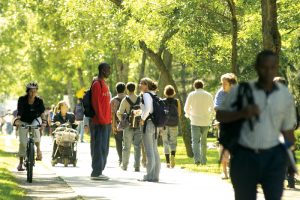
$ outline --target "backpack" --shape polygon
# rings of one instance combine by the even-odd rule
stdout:
[[[148,118],[150,118],[155,126],[156,127],[164,127],[167,119],[167,108],[165,102],[160,98],[156,95],[151,94],[153,93],[147,92],[152,97],[153,101],[153,113],[150,114]]]
[[[116,96],[116,97],[113,98],[116,99],[118,102],[119,103],[117,107],[117,111],[119,109],[122,99]],[[115,116],[116,122],[119,123],[120,121],[117,116],[117,112],[116,111]]]
[[[221,160],[225,149],[229,150],[230,153],[233,154],[235,153],[238,146],[238,141],[240,137],[240,133],[242,128],[242,125],[247,121],[249,125],[251,130],[253,130],[253,122],[250,118],[249,120],[243,119],[227,123],[220,122],[220,132],[219,143],[224,147],[221,153],[220,162]],[[246,100],[248,106],[249,105],[253,105],[255,104],[251,88],[248,82],[241,82],[238,87],[238,92],[236,101],[230,106],[235,107],[236,107],[237,111],[241,110],[245,105],[243,100]]]
[[[87,90],[84,95],[82,101],[83,108],[84,110],[84,114],[86,117],[90,117],[90,118],[94,117],[96,113],[95,112],[92,106],[92,86],[94,82],[93,80],[91,87]],[[99,81],[101,87],[102,89],[102,86],[101,81]]]
[[[165,98],[164,101],[166,105],[167,109],[168,112],[167,117],[165,124],[167,126],[178,126],[179,122],[178,107],[178,100],[174,98]]]
[[[78,121],[82,121],[84,117],[84,109],[82,103],[78,103],[75,107],[75,119]]]
[[[130,105],[130,110],[128,115],[129,127],[134,129],[135,128],[139,128],[141,119],[141,116],[137,116],[135,115],[135,111],[139,110],[141,109],[140,104],[140,97],[138,97],[135,103],[132,102],[128,96],[126,96],[126,99],[127,101]]]

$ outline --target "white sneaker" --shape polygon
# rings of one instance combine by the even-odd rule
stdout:
[[[104,181],[109,180],[109,177],[108,177],[104,175],[100,175],[95,177],[91,176],[91,180],[103,180]]]

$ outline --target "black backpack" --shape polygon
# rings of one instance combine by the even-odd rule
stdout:
[[[132,128],[139,128],[140,124],[141,116],[136,116],[134,115],[134,111],[141,109],[140,104],[140,97],[138,97],[135,103],[132,102],[128,96],[126,96],[126,99],[127,101],[130,105],[130,110],[128,114],[129,127]]]
[[[122,99],[116,96],[116,97],[113,98],[116,99],[118,102],[119,103],[117,109],[118,110],[120,106]],[[120,121],[117,116],[117,112],[116,111],[115,116],[116,122],[119,123]]]
[[[164,127],[167,120],[167,108],[165,103],[163,99],[160,98],[156,95],[151,94],[153,93],[147,92],[152,97],[153,101],[153,113],[150,114],[148,118],[150,118],[155,126],[158,127]]]
[[[89,90],[86,91],[84,95],[82,100],[82,104],[84,109],[84,114],[86,117],[90,117],[91,118],[95,116],[95,112],[92,106],[92,86],[95,81],[93,81]],[[99,82],[102,89],[102,86],[101,81],[99,81]]]
[[[178,126],[179,121],[178,108],[178,100],[174,98],[168,98],[164,99],[166,106],[168,112],[167,117],[165,124],[167,126]]]
[[[227,123],[220,123],[220,132],[219,143],[224,147],[222,152],[221,155],[221,160],[225,149],[229,150],[230,153],[233,154],[235,153],[238,146],[238,141],[240,137],[240,133],[242,128],[242,125],[247,121],[249,125],[251,130],[253,130],[253,122],[250,118],[249,120],[243,119]],[[232,104],[232,107],[235,107],[237,111],[242,109],[245,105],[253,105],[255,104],[251,88],[248,82],[240,82],[238,88],[238,92],[236,101]],[[244,106],[243,101],[244,99],[247,102]]]

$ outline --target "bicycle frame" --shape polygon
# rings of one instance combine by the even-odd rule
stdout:
[[[35,165],[35,161],[34,157],[35,153],[34,146],[35,143],[34,138],[34,129],[37,129],[41,126],[39,125],[30,125],[24,124],[20,127],[27,129],[28,129],[29,138],[27,144],[26,153],[25,164],[24,162],[27,172],[27,181],[30,183],[32,183],[33,171],[33,166]]]

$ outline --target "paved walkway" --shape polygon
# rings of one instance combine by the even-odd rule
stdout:
[[[229,200],[233,200],[233,190],[231,184],[225,181],[222,181],[218,175],[211,175],[203,173],[196,173],[177,168],[173,169],[165,168],[162,163],[161,175],[159,183],[140,182],[136,180],[140,178],[145,174],[145,169],[142,168],[142,172],[135,172],[131,165],[126,172],[122,170],[118,167],[116,149],[110,149],[110,153],[108,159],[108,163],[104,174],[110,177],[110,181],[90,181],[90,174],[91,170],[90,163],[89,143],[79,143],[78,148],[78,163],[77,167],[70,166],[66,168],[59,164],[55,167],[51,167],[50,160],[52,142],[50,138],[44,137],[42,144],[43,154],[44,158],[42,162],[38,162],[34,170],[34,181],[32,184],[26,183],[25,172],[15,172],[21,181],[21,185],[28,191],[28,196],[34,199],[113,199],[111,200],[126,199],[134,200],[137,199],[173,199],[171,200],[190,198],[209,200],[220,199]],[[300,199],[300,190],[285,190],[283,199],[288,200]],[[264,199],[260,192],[258,199],[260,200]],[[7,138],[5,140],[12,140]]]

